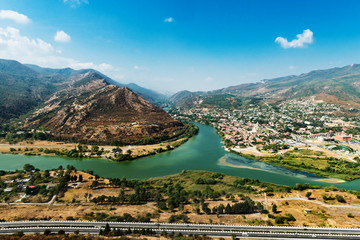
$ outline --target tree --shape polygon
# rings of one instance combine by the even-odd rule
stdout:
[[[35,167],[32,165],[27,163],[27,165],[26,163],[23,167],[24,171],[29,172],[33,171],[34,169],[35,171]]]
[[[44,174],[44,178],[49,178],[50,176],[50,174],[49,170],[45,170]]]
[[[46,236],[51,234],[51,230],[50,229],[46,229],[44,232],[44,236],[45,234]]]
[[[99,147],[95,145],[92,145],[91,148],[91,152],[94,153],[98,152],[99,151]]]
[[[81,182],[83,181],[83,177],[80,173],[78,181]]]
[[[15,236],[20,237],[24,236],[24,232],[23,231],[19,231],[14,234]]]
[[[226,208],[225,206],[225,214],[231,214],[231,208],[230,204],[227,204]]]
[[[123,189],[121,189],[119,195],[119,201],[122,203],[124,203],[126,199],[125,193]]]
[[[277,213],[277,206],[278,205],[274,204],[272,206],[272,211],[273,213]]]
[[[90,188],[95,188],[99,186],[99,182],[95,180],[95,182],[94,180],[90,186]]]
[[[346,201],[342,195],[338,195],[337,193],[336,197],[337,201],[342,203],[346,203]]]
[[[307,192],[306,195],[307,198],[310,199],[310,197],[312,194],[312,192]]]
[[[108,235],[111,231],[109,224],[107,223],[105,226],[104,230],[103,231],[103,235]]]

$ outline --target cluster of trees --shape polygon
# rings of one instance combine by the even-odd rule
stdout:
[[[276,153],[281,150],[285,149],[289,149],[290,147],[289,145],[283,144],[269,144],[267,145],[263,145],[263,150],[268,151],[272,151],[270,152]]]
[[[153,199],[152,196],[153,196],[145,187],[141,186],[135,186],[134,188],[135,192],[132,194],[125,194],[124,190],[121,190],[119,195],[118,197],[112,196],[108,196],[102,195],[91,199],[91,202],[98,204],[99,203],[127,203],[131,205],[136,205],[140,204],[145,203]]]
[[[264,211],[264,207],[261,203],[255,204],[256,203],[249,198],[250,197],[245,197],[243,201],[243,202],[236,203],[232,205],[228,204],[225,206],[222,204],[216,207],[213,207],[212,212],[214,214],[248,214],[253,213],[257,211],[262,212]],[[210,214],[212,210],[208,209],[208,211],[205,206],[205,213]]]
[[[70,150],[65,149],[60,151],[61,150],[50,149],[44,148],[46,149],[39,148],[38,150],[47,154],[52,154],[74,158],[83,158],[86,156],[85,153],[89,152],[91,157],[95,155],[100,156],[103,154],[104,150],[103,148],[101,149],[96,145],[92,145],[90,150],[89,148],[88,150],[88,146],[79,144],[74,148]]]
[[[169,221],[171,223],[179,222],[188,223],[189,221],[189,217],[187,215],[183,214],[174,214],[170,216]]]
[[[23,132],[25,133],[17,134],[14,129],[13,131],[7,133],[2,136],[7,141],[11,144],[14,144],[20,141],[29,140],[46,140],[50,141],[54,140],[54,137],[50,134],[43,132]]]
[[[275,216],[271,214],[268,214],[268,217],[271,218],[275,219],[275,223],[278,224],[288,224],[288,222],[292,221],[296,221],[295,217],[291,214],[286,214],[283,216]]]
[[[139,230],[135,229],[131,230],[129,227],[127,230],[122,230],[117,228],[111,229],[109,225],[110,224],[106,224],[104,229],[101,229],[100,231],[100,235],[109,236],[120,236],[132,234],[137,234],[146,235],[150,236],[156,234],[152,229],[143,229]]]
[[[124,213],[123,215],[110,215],[106,213],[102,212],[95,213],[93,212],[89,212],[91,213],[86,213],[85,216],[87,220],[105,221],[110,222],[151,222],[151,217],[153,217],[152,214],[148,213],[147,213],[143,215],[139,215],[135,217],[128,213]]]
[[[199,177],[196,181],[196,184],[204,184],[215,185],[217,182],[217,180],[213,179],[205,179],[200,177],[200,179]]]

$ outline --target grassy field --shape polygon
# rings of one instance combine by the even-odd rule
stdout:
[[[252,159],[262,161],[282,167],[290,169],[313,173],[320,176],[328,177],[333,178],[342,179],[346,181],[351,181],[360,178],[360,163],[356,162],[350,162],[342,159],[326,156],[324,152],[311,150],[311,149],[295,149],[286,152],[282,154],[275,155],[261,156],[257,156],[246,154],[240,154],[243,156]]]
[[[306,185],[298,185],[292,188],[239,177],[227,176],[223,174],[203,171],[184,171],[178,174],[141,181],[124,179],[120,180],[97,178],[89,173],[71,170],[64,172],[71,179],[82,176],[82,181],[78,183],[76,188],[68,188],[64,191],[60,191],[53,205],[0,205],[0,213],[2,220],[33,220],[37,219],[60,220],[129,221],[179,222],[231,224],[318,226],[359,227],[360,215],[360,193],[340,190],[333,187],[321,188],[316,188]],[[244,203],[248,198],[250,201],[257,206],[255,210],[248,213],[219,213],[214,212],[220,205],[231,206]],[[36,178],[39,185],[49,184],[53,182],[61,182],[57,179],[62,172],[58,170],[52,170],[46,182],[41,176]],[[0,180],[14,179],[20,173],[13,173],[2,176]],[[279,222],[278,220],[290,214],[295,220]],[[34,173],[22,173],[23,177],[31,177]],[[139,202],[132,201],[137,195],[141,197]],[[28,199],[35,199],[42,194],[38,193]],[[174,200],[179,197],[178,205],[174,204]],[[14,199],[18,198],[22,193],[16,193]],[[277,212],[273,211],[273,205],[277,205]],[[352,208],[338,207],[338,205],[345,206],[352,206]],[[124,195],[124,201],[119,197]],[[164,203],[161,208],[160,203]]]

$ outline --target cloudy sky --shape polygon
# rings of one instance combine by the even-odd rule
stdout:
[[[0,58],[13,59],[46,67],[58,68],[71,67],[76,69],[85,68],[94,68],[123,83],[133,82],[142,86],[165,92],[174,92],[185,89],[192,90],[210,90],[270,78],[307,72],[311,70],[342,66],[353,63],[360,63],[360,1],[306,0],[301,1],[213,0],[123,0],[119,1],[101,0],[0,0]]]

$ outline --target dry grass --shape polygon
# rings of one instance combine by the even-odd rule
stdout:
[[[31,153],[35,154],[44,155],[54,156],[56,154],[46,154],[38,149],[45,149],[58,150],[60,151],[65,149],[70,150],[75,148],[79,144],[71,143],[58,142],[46,141],[23,141],[16,144],[9,144],[5,142],[0,143],[0,153],[11,153],[10,148],[16,148],[16,153],[20,154]],[[160,148],[166,149],[166,145],[173,145],[178,143],[184,140],[183,138],[177,140],[164,143],[153,144],[149,145],[132,145],[120,147],[125,154],[127,150],[132,150],[132,156],[135,157],[143,155],[156,150]],[[99,147],[99,149],[104,149],[104,151],[111,152],[116,146],[104,145]],[[112,154],[108,153],[102,156],[103,159],[112,155]],[[90,150],[92,145],[87,145]],[[24,151],[27,147],[30,151]],[[20,147],[20,151],[18,150]]]

